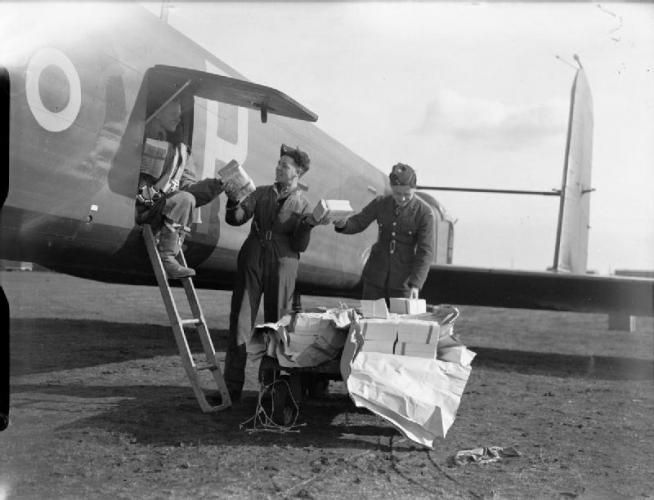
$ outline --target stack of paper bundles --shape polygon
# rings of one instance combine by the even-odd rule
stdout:
[[[151,176],[155,179],[159,179],[163,172],[165,161],[171,147],[170,143],[149,138],[145,141],[142,155],[140,172]]]
[[[325,319],[323,313],[298,313],[295,314],[290,326],[293,331],[297,333],[313,333],[318,335],[328,329],[330,324],[329,319]]]
[[[361,313],[364,318],[378,318],[387,319],[389,316],[389,312],[384,299],[378,299],[376,300],[361,300]]]
[[[361,319],[360,323],[363,340],[362,352],[377,352],[389,354],[393,355],[397,338],[397,322],[388,320],[378,319]]]
[[[398,325],[398,342],[396,347],[395,354],[401,355],[435,359],[440,330],[439,324],[434,321],[428,321],[409,319],[400,319]]]
[[[300,366],[313,366],[337,356],[345,341],[345,334],[337,329],[332,318],[333,314],[325,313],[297,313],[292,324],[293,332],[289,334],[292,346],[294,339],[297,346],[303,346],[295,360]]]
[[[321,221],[326,218],[329,222],[345,219],[353,213],[353,210],[348,200],[329,200],[321,199],[316,205],[313,211],[313,216],[317,221]]]
[[[302,351],[314,343],[318,337],[317,335],[304,333],[298,334],[294,332],[288,332],[288,346],[290,351],[298,353]]]
[[[326,313],[297,313],[292,326],[294,333],[306,335],[313,334],[317,338],[323,338],[329,343],[339,342],[344,343],[339,339],[344,335],[339,333],[332,319]]]
[[[329,321],[322,318],[320,314],[302,313],[295,314],[288,331],[289,345],[290,350],[294,352],[301,352],[314,343],[324,331],[329,329]]]
[[[390,299],[390,313],[407,314],[421,314],[426,313],[426,301],[423,299],[392,298],[391,298]]]
[[[251,193],[255,191],[255,185],[253,181],[236,160],[232,160],[219,170],[218,174],[224,183],[229,183],[230,189],[227,194],[231,199],[242,200]]]
[[[364,407],[384,418],[394,425],[407,437],[417,443],[433,448],[439,437],[444,437],[454,421],[471,369],[471,365],[437,359],[426,359],[414,356],[391,355],[375,352],[366,352],[360,347],[365,343],[361,322],[354,322],[344,348],[340,366],[342,376],[351,398],[358,407]],[[455,337],[448,336],[443,338],[435,334],[437,325],[440,334],[440,326],[437,321],[425,321],[434,324],[431,337],[422,328],[402,329],[402,338],[413,340],[436,342],[440,351],[441,344],[446,348],[463,347]],[[402,347],[396,347],[396,353]]]

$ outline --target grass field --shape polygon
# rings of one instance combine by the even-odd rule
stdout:
[[[639,322],[639,332],[609,332],[605,315],[463,307],[455,328],[464,343],[478,353],[459,411],[449,434],[430,451],[406,441],[390,424],[351,405],[341,382],[332,382],[328,398],[309,401],[302,409],[303,426],[297,434],[248,433],[238,427],[253,414],[257,395],[256,366],[248,366],[245,397],[230,410],[217,414],[201,414],[185,378],[157,288],[102,284],[52,273],[11,273],[0,273],[0,279],[11,309],[11,339],[12,407],[10,427],[0,434],[0,498],[199,498],[653,498],[651,452],[654,439],[654,338],[651,320]],[[224,352],[230,292],[200,291],[200,298],[218,351]],[[458,450],[491,445],[516,447],[522,456],[487,465],[453,466],[451,458]],[[334,299],[305,297],[304,306],[336,304]]]

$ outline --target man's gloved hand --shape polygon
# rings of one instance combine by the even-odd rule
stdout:
[[[411,287],[410,290],[410,294],[409,299],[418,299],[419,297],[419,288],[415,287]]]
[[[239,197],[240,192],[241,193],[245,191],[242,189],[239,190],[238,186],[234,180],[230,179],[224,180],[226,179],[221,179],[223,188],[225,193],[229,199],[233,201],[238,202],[243,201]]]
[[[327,215],[327,214],[320,220],[316,220],[312,212],[307,218],[308,223],[313,226],[321,225],[325,225],[329,223],[329,219]]]
[[[155,188],[146,184],[144,184],[139,188],[139,192],[137,196],[137,200],[138,202],[146,205],[150,205],[157,201],[161,197],[161,193]]]
[[[333,223],[335,227],[340,229],[345,227],[347,223],[347,219],[338,219],[340,220],[335,220]]]

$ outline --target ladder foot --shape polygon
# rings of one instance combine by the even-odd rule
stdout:
[[[221,393],[219,392],[212,392],[205,395],[205,398],[207,402],[210,406],[215,407],[222,405],[224,401]]]

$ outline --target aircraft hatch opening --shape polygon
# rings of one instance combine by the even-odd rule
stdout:
[[[247,155],[248,125],[247,109],[255,109],[261,113],[261,119],[265,123],[269,114],[313,122],[317,120],[317,115],[283,93],[275,89],[247,81],[211,73],[179,67],[156,65],[147,71],[143,86],[147,94],[142,156],[140,164],[139,187],[143,185],[144,175],[152,177],[149,183],[159,187],[171,174],[173,179],[180,178],[174,175],[175,167],[171,167],[178,144],[183,143],[190,148],[192,166],[198,180],[216,177],[217,171],[233,159],[242,164]],[[220,225],[217,206],[203,211],[211,218],[208,225],[202,224],[203,209],[196,209],[193,216],[194,230],[206,231],[217,237]]]

